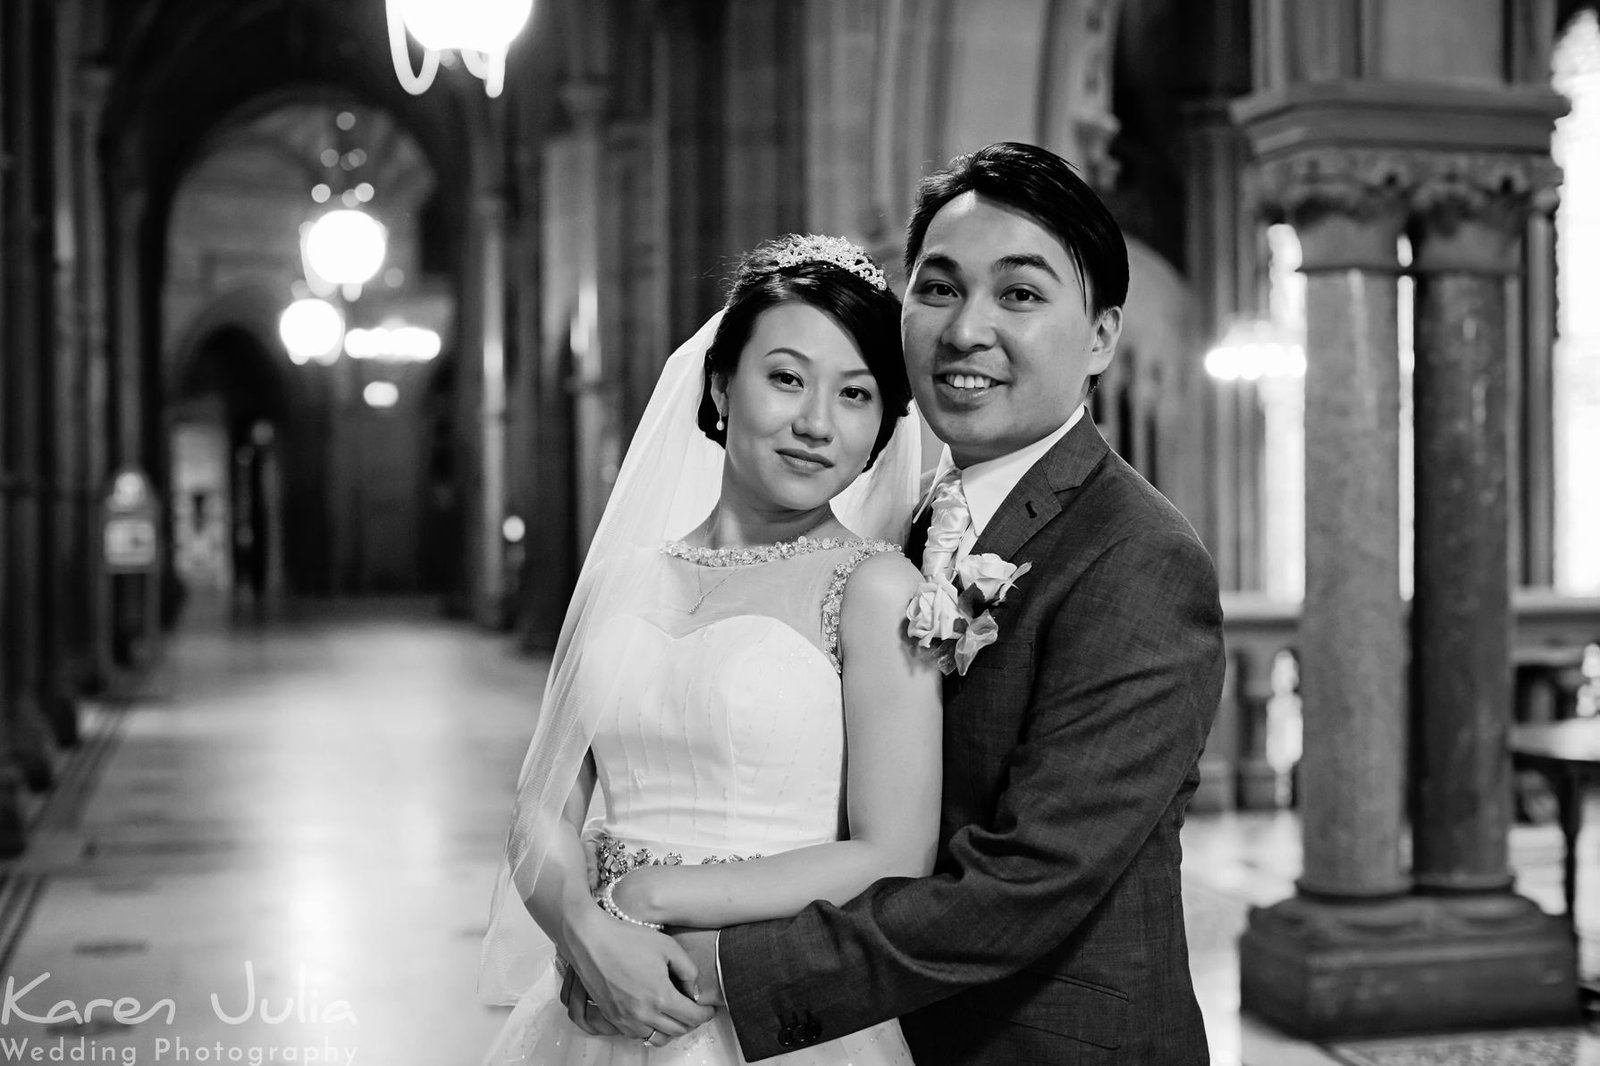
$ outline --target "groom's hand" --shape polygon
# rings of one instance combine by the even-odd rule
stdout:
[[[673,932],[673,938],[683,950],[699,975],[697,1003],[725,1006],[726,1002],[721,982],[716,953],[718,930],[687,930]]]
[[[715,1016],[715,1008],[696,1002],[695,995],[700,974],[684,950],[664,934],[624,923],[595,908],[592,915],[582,912],[568,930],[568,957],[586,994],[582,1007],[585,1019],[593,1020],[597,1010],[621,1035],[655,1042],[658,1046],[703,1024]],[[583,1028],[574,1008],[575,992],[568,1001],[569,1016]]]

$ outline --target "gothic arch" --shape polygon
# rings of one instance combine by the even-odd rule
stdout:
[[[1113,44],[1122,0],[1068,0],[1022,4],[977,0],[942,0],[929,4],[888,3],[879,22],[874,118],[871,134],[871,211],[880,221],[880,233],[868,235],[877,251],[890,261],[898,259],[900,222],[909,214],[912,192],[921,174],[955,155],[999,140],[1017,140],[1045,146],[1077,164],[1090,181],[1107,188],[1116,175],[1109,148],[1118,125],[1111,112]],[[832,104],[835,109],[859,105],[839,94]]]

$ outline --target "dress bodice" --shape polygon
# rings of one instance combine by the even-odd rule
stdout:
[[[768,548],[713,551],[669,544],[651,564],[657,591],[647,611],[617,615],[593,634],[584,649],[581,669],[611,692],[591,742],[605,809],[603,831],[630,846],[695,862],[711,857],[765,854],[831,841],[841,837],[845,742],[842,692],[838,662],[838,617],[846,580],[861,560],[895,546],[860,540],[804,540]]]

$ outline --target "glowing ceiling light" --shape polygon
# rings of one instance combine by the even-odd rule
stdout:
[[[344,337],[344,319],[338,309],[325,300],[309,297],[295,300],[282,312],[279,322],[279,333],[292,361],[299,365],[314,362],[329,364],[336,360],[342,348]]]
[[[427,89],[436,75],[441,52],[457,51],[470,71],[485,82],[486,95],[497,98],[503,88],[506,52],[531,15],[534,0],[386,0],[391,53],[397,77],[408,93],[419,94]],[[425,50],[420,72],[412,72],[406,41],[407,31]]]
[[[334,285],[359,286],[372,278],[382,266],[386,252],[386,232],[383,226],[365,212],[356,209],[344,208],[325,212],[302,229],[302,252],[306,269],[324,281]]]
[[[384,409],[394,407],[399,401],[399,390],[397,385],[392,382],[379,380],[368,383],[363,390],[363,400],[371,407],[378,409]]]
[[[1230,325],[1223,337],[1204,357],[1204,368],[1211,377],[1225,381],[1240,380],[1255,381],[1264,378],[1302,378],[1307,370],[1304,346],[1290,339],[1284,329],[1267,320],[1252,319],[1237,321]]]
[[[396,362],[425,362],[437,357],[443,347],[439,333],[426,328],[402,325],[394,327],[383,326],[367,329],[352,329],[345,338],[345,352],[353,358],[382,360]]]

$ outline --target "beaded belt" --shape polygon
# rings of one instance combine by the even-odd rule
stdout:
[[[656,853],[645,847],[630,849],[625,842],[600,832],[595,838],[597,872],[601,887],[614,883],[630,872],[645,866],[678,866],[684,863],[682,855],[675,852]],[[701,865],[744,861],[762,857],[758,854],[744,855],[730,854],[726,856],[708,856],[700,860]]]

